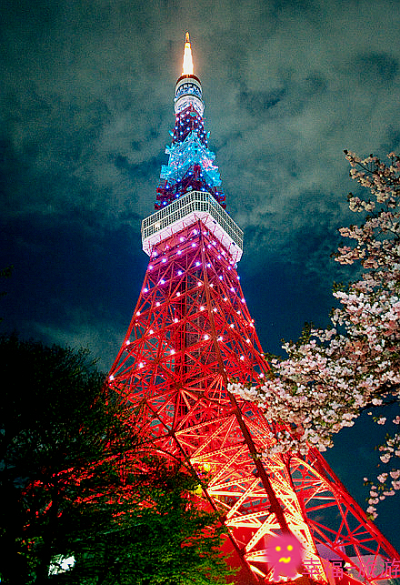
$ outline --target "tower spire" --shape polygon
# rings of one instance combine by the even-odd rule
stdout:
[[[156,210],[162,209],[189,193],[195,191],[208,195],[219,203],[225,209],[225,198],[221,186],[221,179],[218,171],[218,167],[214,164],[215,154],[208,149],[208,139],[209,133],[205,132],[203,119],[204,105],[202,97],[202,88],[200,80],[194,73],[191,45],[188,32],[186,33],[184,54],[183,73],[176,82],[174,102],[175,122],[174,130],[170,133],[172,137],[172,144],[168,146],[165,151],[169,156],[168,164],[162,166],[155,205]]]
[[[186,32],[184,52],[184,57],[182,75],[193,75],[194,71],[192,55],[191,45],[188,32]]]

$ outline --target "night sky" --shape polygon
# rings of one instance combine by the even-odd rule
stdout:
[[[164,152],[174,120],[173,101],[175,82],[181,73],[185,32],[190,31],[196,73],[202,80],[206,130],[211,131],[209,146],[216,153],[229,213],[245,232],[245,249],[239,268],[243,290],[265,352],[282,354],[280,340],[297,339],[306,320],[325,327],[334,300],[331,295],[332,282],[345,282],[356,274],[338,265],[330,257],[340,240],[336,229],[359,219],[347,210],[346,194],[358,188],[349,178],[343,148],[365,156],[373,153],[383,158],[391,151],[400,152],[399,90],[400,86],[400,5],[394,0],[250,0],[214,2],[210,0],[56,0],[11,0],[3,7],[0,39],[1,113],[0,136],[0,269],[13,264],[13,277],[0,285],[8,294],[0,299],[1,330],[53,343],[88,347],[107,373],[125,335],[149,260],[141,250],[140,220],[152,213],[161,165],[168,161]],[[368,490],[361,485],[364,475],[373,478],[379,458],[373,448],[385,430],[372,424],[367,416],[351,429],[345,429],[326,458],[364,508]],[[399,501],[392,498],[381,506],[377,524],[400,550]]]

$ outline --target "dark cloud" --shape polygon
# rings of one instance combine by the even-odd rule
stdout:
[[[322,75],[316,73],[298,81],[294,80],[291,83],[286,80],[282,83],[282,87],[273,89],[269,91],[260,91],[262,90],[251,91],[244,89],[240,90],[238,97],[238,109],[247,112],[258,121],[265,116],[269,118],[287,116],[292,116],[298,114],[304,109],[310,107],[310,102],[315,99],[319,99],[323,93],[328,90],[328,82]]]
[[[281,102],[285,94],[285,89],[280,90],[276,90],[268,92],[256,91],[250,92],[245,90],[240,92],[239,97],[239,108],[242,108],[249,112],[252,116],[257,116],[257,119],[262,114],[271,109]]]
[[[380,53],[373,52],[358,56],[355,60],[354,65],[357,77],[361,84],[390,84],[394,81],[398,74],[399,68],[399,60],[384,52]]]

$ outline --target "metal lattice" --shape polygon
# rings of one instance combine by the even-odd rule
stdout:
[[[332,583],[332,558],[340,559],[347,567],[348,580],[353,569],[362,581],[372,582],[376,577],[377,563],[399,558],[396,552],[350,496],[319,453],[311,448],[306,458],[298,455],[262,457],[262,453],[276,441],[277,428],[268,423],[260,410],[252,403],[236,400],[227,390],[227,382],[233,378],[245,383],[260,383],[269,370],[241,289],[239,278],[232,257],[205,225],[200,220],[154,245],[140,295],[125,339],[110,374],[110,385],[125,395],[132,412],[132,420],[148,452],[161,455],[172,462],[179,461],[198,476],[200,484],[206,477],[208,486],[201,497],[216,509],[229,530],[228,548],[233,550],[246,575],[243,582],[269,582],[272,573],[266,559],[265,538],[281,533],[283,522],[304,546],[306,566],[313,566],[313,580]]]

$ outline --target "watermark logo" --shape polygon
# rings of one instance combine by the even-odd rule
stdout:
[[[302,547],[300,543],[293,535],[288,534],[285,534],[269,539],[266,544],[266,554],[267,560],[273,571],[273,579],[278,579],[279,576],[292,578],[296,576],[302,564]]]
[[[394,559],[390,561],[381,559],[377,562],[375,558],[369,559],[367,558],[363,560],[362,567],[348,567],[348,569],[344,569],[344,562],[340,560],[334,560],[330,562],[330,565],[333,577],[339,579],[343,577],[347,572],[360,579],[366,578],[393,579],[400,577],[400,561]],[[318,577],[319,573],[319,569],[317,563],[313,560],[305,560],[303,564],[305,573],[314,578]]]

